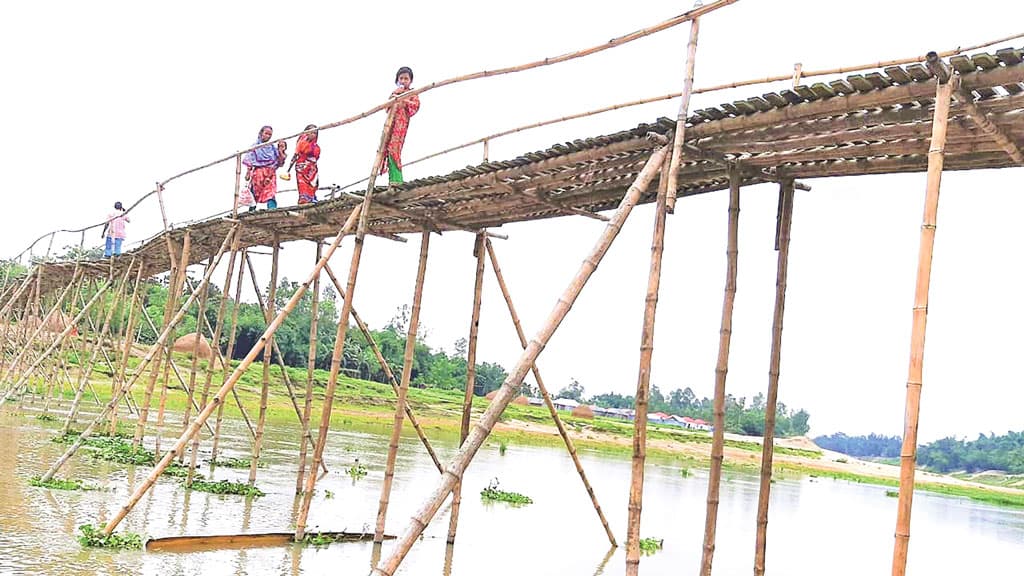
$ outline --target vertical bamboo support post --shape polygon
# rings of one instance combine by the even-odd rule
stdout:
[[[239,252],[241,236],[241,230],[233,239],[217,314],[216,325],[212,333],[211,348],[217,352],[212,354],[208,361],[199,408],[199,412],[205,408],[209,400],[209,393],[215,368],[215,362],[219,356],[220,339],[226,314],[228,298],[232,285],[235,270],[234,264]],[[196,467],[199,448],[199,434],[193,438],[188,470],[185,483],[186,488],[191,488],[194,477],[194,472]],[[229,359],[221,357],[222,368],[227,366]],[[241,276],[237,281],[241,285]],[[239,267],[239,277],[242,271]]]
[[[311,322],[309,336],[309,348],[307,360],[307,375],[301,424],[303,431],[300,441],[299,462],[296,485],[296,494],[301,494],[305,479],[305,472],[310,433],[310,421],[312,410],[313,387],[317,353],[319,304],[320,288],[320,273],[314,277],[311,298]],[[316,242],[316,260],[319,261],[322,255],[322,245],[319,238]]]
[[[738,168],[735,164],[730,164],[728,168],[730,197],[728,211],[727,268],[721,322],[718,356],[715,373],[715,384],[713,404],[713,428],[707,499],[705,528],[700,572],[700,576],[710,576],[715,548],[722,469],[724,458],[725,406],[725,394],[731,341],[733,312],[737,286],[738,266],[738,230],[740,207],[740,190],[742,178]]]
[[[776,299],[774,313],[768,391],[765,406],[765,417],[757,514],[757,523],[754,568],[754,576],[763,576],[765,569],[765,562],[768,516],[773,460],[774,438],[780,369],[785,297],[787,285],[788,263],[794,194],[794,181],[790,178],[785,178],[780,182],[781,207],[777,275]]]
[[[169,375],[173,362],[172,350],[173,342],[169,337],[164,344],[164,349],[166,360],[163,370],[161,392],[156,425],[157,429],[154,448],[154,454],[156,458],[160,458],[161,448],[161,443],[164,431],[164,422],[166,406],[168,395]],[[175,282],[168,295],[168,300],[165,312],[165,325],[169,322],[179,298],[181,297],[190,257],[191,243],[191,233],[186,230],[182,246],[181,260],[175,278]]]
[[[321,259],[311,271],[310,275],[296,291],[286,305],[270,324],[259,339],[223,384],[209,404],[199,413],[186,432],[178,439],[173,447],[156,465],[152,472],[135,490],[125,504],[105,526],[104,533],[110,535],[137,503],[155,483],[174,457],[199,430],[235,386],[243,374],[265,347],[267,338],[276,332],[290,313],[302,298],[312,281],[312,277],[318,274],[340,244],[343,237],[351,232],[362,211],[362,204],[354,209]],[[226,250],[228,238],[221,250]],[[309,476],[315,479],[315,473]],[[205,277],[204,282],[210,280]]]
[[[394,117],[394,110],[389,108],[365,194],[359,211],[358,222],[350,264],[345,298],[339,320],[328,381],[326,386],[319,428],[318,438],[314,446],[312,469],[317,470],[321,465],[332,413],[333,403],[347,331],[353,305],[354,293],[364,241],[369,222],[369,213],[377,175],[385,159],[386,147],[389,138]],[[304,537],[306,524],[317,477],[315,473],[310,473],[306,481],[296,525],[295,539],[300,540]],[[326,262],[333,250],[332,248],[321,261]]]
[[[257,422],[256,433],[253,444],[248,481],[250,486],[254,485],[259,461],[261,453],[268,402],[270,379],[270,366],[273,354],[273,347],[274,339],[272,334],[268,339],[268,343],[263,350],[263,366],[259,413]],[[268,321],[275,316],[276,291],[280,248],[280,238],[278,232],[274,232],[273,243],[271,275],[266,304],[266,317]],[[255,290],[259,290],[259,286],[254,286]]]
[[[374,575],[392,576],[458,481],[504,410],[517,392],[526,374],[563,320],[617,236],[633,208],[647,190],[666,158],[666,147],[659,147],[652,154],[632,185],[628,189],[593,248],[584,260],[576,274],[559,299],[541,329],[530,343],[467,439],[445,470],[438,485],[425,501],[392,549],[390,555],[373,570]]]
[[[475,367],[484,270],[485,266],[485,252],[484,241],[486,237],[486,233],[482,231],[477,234],[474,246],[474,255],[477,261],[476,265],[470,330],[467,351],[467,371],[464,400],[460,433],[460,446],[464,444],[469,434],[474,393],[476,371]],[[453,487],[449,527],[447,539],[447,544],[454,544],[456,535],[461,503],[461,478]]]
[[[374,542],[379,543],[383,541],[386,517],[394,476],[394,472],[404,419],[408,390],[411,379],[425,275],[430,236],[430,229],[425,229],[422,234],[417,274],[404,354],[402,375],[398,392],[393,426],[390,440],[375,529]]]
[[[133,439],[133,446],[140,446],[145,430],[145,426],[148,421],[149,411],[152,401],[152,397],[160,371],[164,351],[161,347],[152,365],[143,397],[143,402],[140,407]],[[165,328],[168,312],[171,308],[170,301],[178,271],[178,260],[174,253],[174,247],[169,235],[165,230],[164,236],[170,253],[170,270],[168,278],[168,302],[165,306]],[[163,199],[159,192],[161,189],[158,184],[158,198]],[[163,214],[162,200],[161,201],[161,210]]]
[[[563,440],[609,540],[610,544],[614,548],[618,546],[609,524],[604,515],[595,493],[587,477],[573,441],[569,435],[552,401],[549,393],[541,377],[538,367],[534,363],[532,370],[537,386]],[[528,343],[519,318],[512,301],[509,289],[506,284],[493,247],[489,238],[485,238],[485,246],[491,262],[494,275],[504,298],[521,345],[525,351]]]
[[[629,495],[626,549],[626,575],[631,576],[638,574],[640,557],[640,526],[646,454],[647,424],[647,414],[651,367],[653,354],[656,312],[659,295],[666,220],[668,191],[659,191],[656,201],[648,284],[645,300],[645,306],[641,338],[639,372],[635,400],[635,409],[631,481]]]
[[[192,406],[195,402],[196,381],[199,364],[200,343],[203,338],[203,329],[210,285],[206,284],[201,290],[197,312],[195,336],[191,352],[192,356],[189,373],[189,381],[187,389],[188,400],[185,406],[182,427],[182,431],[186,430],[190,422]],[[207,374],[212,370],[215,356],[211,353],[207,368]],[[184,463],[184,450],[179,456],[179,464]],[[212,259],[208,261],[207,266],[212,266]],[[216,345],[215,341],[211,343],[211,348]]]
[[[124,383],[127,366],[135,340],[135,329],[143,302],[142,289],[143,285],[142,278],[142,273],[145,263],[140,261],[137,271],[125,333],[125,341],[120,363],[117,368],[117,374],[113,379],[116,385],[113,391],[116,395]],[[115,436],[118,418],[118,405],[115,404],[111,411],[109,433],[111,437]]]
[[[56,300],[54,304],[46,315],[42,317],[39,323],[28,338],[29,343],[35,341],[43,331],[55,314],[58,314],[62,307],[64,301],[76,283],[77,271],[68,286],[63,290]],[[3,378],[0,382],[11,379],[16,373],[16,368],[22,361],[27,353],[31,352],[33,346],[27,345],[22,347],[12,360],[3,373]],[[40,273],[36,278],[42,277]],[[29,322],[23,322],[26,326]]]
[[[193,292],[158,336],[156,341],[138,365],[133,374],[119,391],[119,395],[111,399],[103,410],[81,433],[76,440],[42,477],[42,481],[48,481],[69,460],[107,416],[114,406],[121,400],[121,396],[127,396],[135,383],[147,369],[155,357],[159,357],[163,350],[163,346],[177,325],[185,315],[198,296],[198,292]],[[213,271],[237,230],[237,224],[228,233],[214,259],[215,263],[207,272],[200,285],[208,283]],[[174,455],[173,451],[161,460],[163,467],[167,466]],[[205,422],[205,418],[193,426],[197,430]],[[109,523],[107,534],[112,532],[113,528]]]
[[[235,176],[234,199],[232,211],[232,217],[237,219],[238,213],[238,209],[240,200],[241,180],[242,154],[237,154],[236,157]]]
[[[690,23],[690,32],[687,47],[687,55],[683,85],[679,110],[675,129],[669,173],[666,207],[667,213],[674,213],[676,201],[678,184],[678,172],[682,161],[685,132],[685,127],[693,84],[696,52],[699,30],[699,18],[694,18]],[[701,5],[699,0],[695,8]]]
[[[905,423],[901,453],[901,466],[892,572],[892,576],[904,576],[906,569],[915,474],[917,440],[923,377],[923,364],[931,272],[941,179],[944,165],[944,155],[951,98],[959,85],[959,76],[954,75],[945,82],[938,84],[928,160],[925,203],[921,229],[919,254],[912,323],[911,347],[906,394]]]
[[[247,255],[246,250],[242,249],[240,256],[238,266],[236,290],[232,307],[231,327],[224,358],[223,375],[223,381],[227,382],[232,371],[231,365],[237,333],[238,316],[243,280],[243,272]],[[217,408],[217,412],[211,449],[211,460],[215,462],[219,453],[218,451],[221,427],[223,419],[224,404],[222,402]]]

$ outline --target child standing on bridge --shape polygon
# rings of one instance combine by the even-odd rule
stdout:
[[[386,146],[386,155],[380,168],[380,174],[389,173],[389,184],[399,184],[403,183],[401,155],[408,129],[410,118],[417,113],[420,107],[420,101],[418,95],[413,95],[394,105],[393,120]],[[390,96],[395,98],[411,90],[413,75],[411,68],[402,66],[397,72],[395,80],[397,86]]]
[[[104,257],[108,258],[114,255],[119,256],[122,252],[122,247],[123,241],[126,237],[125,224],[130,222],[120,201],[114,203],[114,212],[109,214],[103,229],[102,234],[105,238],[105,242]]]

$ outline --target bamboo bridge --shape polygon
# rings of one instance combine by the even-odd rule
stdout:
[[[524,353],[479,421],[470,427],[473,373],[469,372],[463,417],[462,448],[449,463],[440,463],[406,403],[412,348],[407,346],[403,373],[389,375],[398,399],[374,540],[382,540],[397,448],[404,419],[409,418],[440,471],[438,485],[373,574],[391,576],[450,493],[454,500],[448,541],[455,541],[462,474],[531,369],[612,545],[617,542],[534,364],[636,205],[656,202],[652,252],[636,399],[635,444],[626,544],[627,574],[637,574],[648,388],[665,228],[678,198],[727,190],[730,196],[728,266],[715,390],[715,418],[702,576],[711,574],[722,460],[724,401],[735,288],[739,200],[742,187],[767,182],[779,183],[778,280],[758,512],[755,573],[763,575],[790,230],[795,189],[808,189],[807,180],[837,176],[926,172],[921,184],[927,189],[915,305],[893,574],[904,575],[909,534],[928,291],[940,178],[943,171],[1020,167],[1024,161],[1024,53],[1013,47],[974,53],[934,53],[829,80],[806,82],[809,76],[838,76],[836,70],[794,75],[792,88],[693,111],[689,108],[699,17],[736,0],[721,0],[672,20],[672,24],[692,23],[679,118],[660,118],[619,132],[556,144],[547,149],[388,187],[370,185],[356,193],[336,187],[318,204],[214,217],[179,228],[168,227],[137,249],[106,261],[39,262],[23,280],[3,287],[3,403],[26,393],[32,374],[58,361],[64,342],[104,289],[135,309],[139,307],[138,285],[156,274],[171,272],[172,301],[157,341],[131,375],[124,368],[137,314],[131,313],[121,347],[111,338],[115,359],[122,353],[117,395],[47,475],[51,479],[89,434],[117,417],[118,407],[138,379],[148,378],[136,441],[145,431],[148,407],[171,333],[198,298],[202,310],[213,271],[226,255],[228,264],[224,293],[241,284],[245,249],[263,246],[273,248],[272,292],[276,283],[278,248],[284,242],[316,241],[319,259],[298,292],[281,311],[275,310],[273,292],[266,302],[267,332],[211,398],[209,377],[201,399],[195,387],[195,416],[146,480],[105,527],[111,533],[174,458],[190,453],[193,466],[203,425],[227,400],[242,373],[273,341],[274,332],[308,288],[316,299],[324,271],[344,299],[319,432],[309,427],[311,389],[307,388],[305,411],[295,410],[304,425],[297,490],[305,495],[294,535],[301,539],[325,447],[341,352],[350,318],[366,330],[352,305],[365,234],[405,240],[402,235],[420,235],[420,259],[407,341],[414,343],[430,234],[457,231],[475,234],[477,269],[468,365],[474,367],[482,276],[488,256],[513,317]],[[530,341],[522,331],[489,238],[504,224],[561,217],[583,217],[605,221],[607,225],[540,331]],[[41,328],[52,315],[70,309],[64,299],[73,286],[90,280],[103,287],[57,335]],[[345,236],[356,237],[348,281],[336,279],[327,262]],[[189,296],[182,294],[185,267],[206,262],[206,274]],[[228,331],[223,304],[216,325],[197,328],[217,341]],[[7,329],[18,320],[45,316],[37,328]],[[253,437],[253,476],[259,455],[261,428]],[[109,314],[93,346],[103,348]],[[663,24],[641,32],[649,35],[669,26]],[[586,56],[595,48],[561,58]],[[312,448],[311,462],[306,470],[307,447]]]

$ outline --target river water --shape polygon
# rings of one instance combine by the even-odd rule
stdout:
[[[103,491],[69,492],[30,487],[26,480],[48,468],[64,447],[49,441],[59,427],[24,414],[0,414],[0,574],[300,575],[368,573],[376,552],[372,543],[342,543],[320,548],[291,546],[182,553],[114,552],[81,548],[75,539],[78,524],[104,522],[124,503],[131,490],[149,471],[75,457],[61,473],[104,487]],[[556,448],[510,445],[503,456],[495,443],[484,446],[466,473],[457,544],[447,547],[448,505],[441,509],[398,573],[418,576],[623,575],[624,549],[611,550],[567,453]],[[880,487],[825,479],[789,477],[773,483],[766,572],[774,576],[889,574],[897,503]],[[294,495],[297,427],[272,427],[266,435],[264,455],[270,466],[260,470],[257,485],[268,495],[257,499],[186,492],[173,478],[161,479],[126,519],[121,528],[155,537],[292,530],[297,508]],[[1024,511],[998,508],[961,499],[918,493],[915,498],[908,574],[915,575],[1020,573],[1024,552]],[[707,479],[706,470],[691,469],[685,476],[677,462],[651,459],[646,470],[642,535],[664,539],[664,549],[640,562],[642,575],[697,574],[700,561]],[[319,484],[309,520],[309,530],[373,530],[388,441],[386,427],[332,432],[326,461],[331,473]],[[714,574],[746,576],[752,572],[757,478],[727,472],[722,487]],[[386,532],[398,535],[436,483],[437,471],[414,436],[407,436],[400,451]],[[630,468],[629,458],[584,452],[580,455],[616,536],[624,541]],[[482,503],[477,493],[496,477],[504,488],[528,494],[535,503],[521,508]],[[244,429],[229,425],[225,456],[245,456]],[[456,450],[455,438],[441,436],[433,442],[443,461]],[[356,482],[343,471],[358,457],[370,473]],[[244,480],[248,471],[217,469],[214,479]]]

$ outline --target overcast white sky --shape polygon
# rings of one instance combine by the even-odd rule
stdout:
[[[0,109],[6,190],[0,238],[7,258],[50,229],[79,227],[102,219],[116,199],[131,204],[158,180],[251,144],[261,124],[272,124],[279,135],[350,116],[388,96],[398,66],[413,66],[416,86],[451,76],[530,61],[594,45],[684,12],[690,5],[661,1],[599,5],[587,0],[521,0],[515,3],[447,2],[173,2],[22,2],[5,4],[0,24],[4,105]],[[901,433],[924,174],[812,180],[813,191],[796,193],[785,325],[780,399],[812,413],[812,433]],[[1024,429],[1021,362],[1024,278],[1019,263],[1018,215],[1023,209],[1020,169],[945,174],[932,281],[920,438]],[[867,63],[974,44],[1019,32],[1024,8],[1007,0],[972,1],[969,17],[954,17],[931,2],[865,0],[850,4],[793,0],[741,0],[702,21],[696,69],[697,87],[788,72],[798,60],[808,69]],[[424,95],[404,152],[409,159],[506,128],[680,89],[688,29],[685,25],[621,48],[554,67],[441,89]],[[727,193],[682,199],[668,226],[652,381],[665,391],[690,385],[699,396],[712,395],[724,279]],[[635,391],[653,210],[638,208],[538,363],[554,391],[576,377],[590,393]],[[776,187],[764,185],[743,190],[739,278],[728,392],[751,397],[766,389],[774,288]],[[574,217],[506,226],[496,248],[528,334],[536,331],[604,226],[597,221]],[[422,319],[430,345],[447,349],[468,333],[474,266],[471,234],[452,232],[432,240]],[[356,307],[373,327],[381,327],[412,294],[419,238],[404,244],[368,238],[356,292]],[[625,110],[507,137],[491,144],[491,159],[504,159],[567,140],[612,132],[677,112],[677,100]],[[321,183],[349,183],[368,174],[383,117],[322,133]],[[179,223],[231,207],[234,166],[224,165],[172,183],[166,190],[171,219]],[[496,284],[489,274],[485,286],[478,357],[512,367],[521,352]],[[479,148],[407,168],[407,179],[443,173],[481,160]],[[300,281],[313,263],[312,243],[285,245],[282,275]],[[694,96],[692,110],[782,88],[765,85]],[[128,240],[140,240],[160,230],[159,212],[152,203],[134,213]],[[333,258],[338,275],[346,274],[350,243]],[[77,236],[62,235],[56,247],[79,242]],[[269,276],[267,257],[256,257],[265,278]],[[99,230],[92,230],[86,242],[99,244]]]

